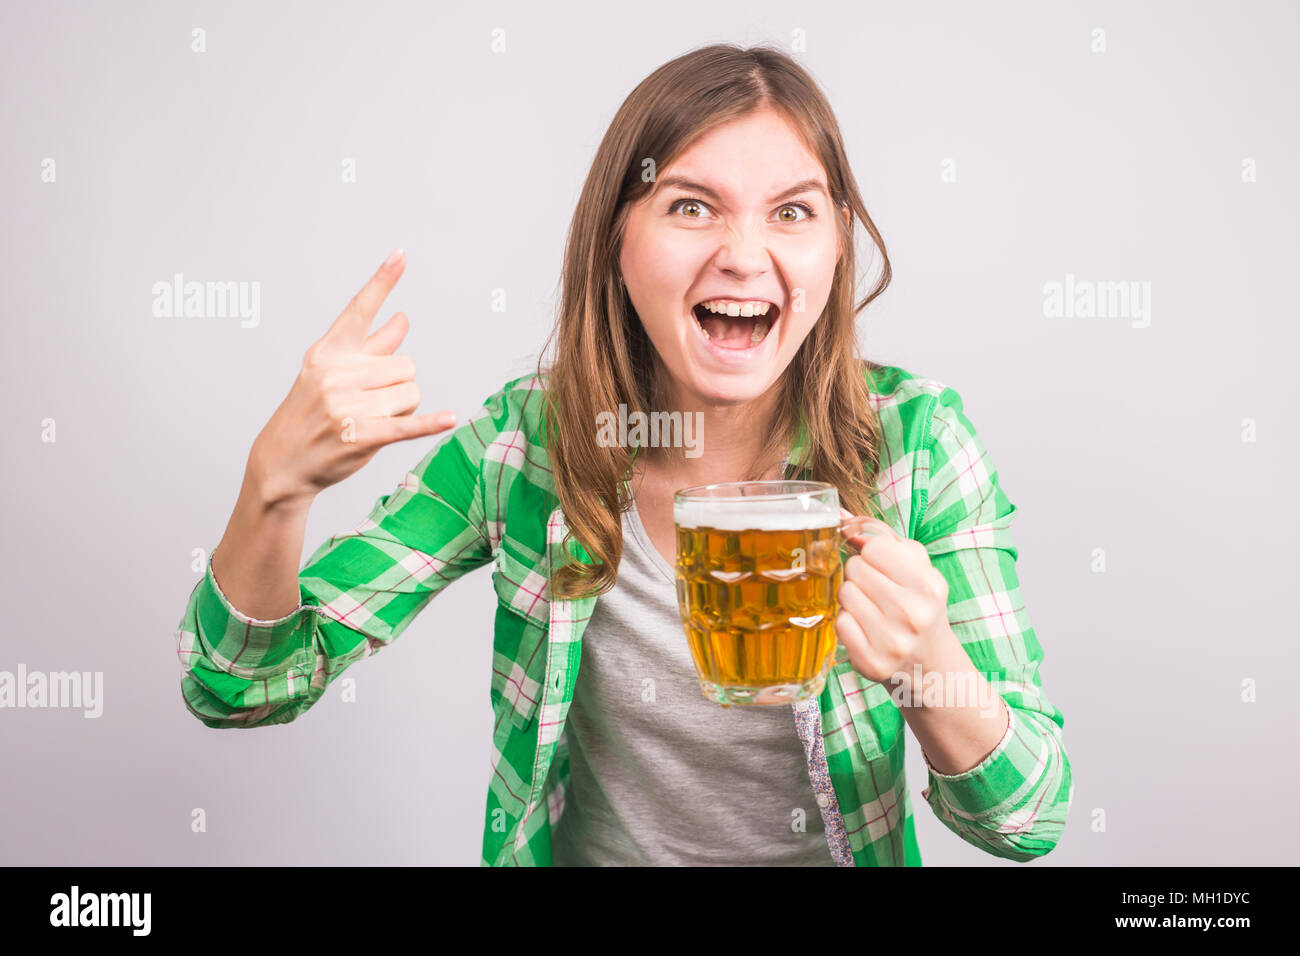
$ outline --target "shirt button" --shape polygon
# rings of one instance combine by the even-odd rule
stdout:
[[[818,793],[816,796],[816,801],[819,807],[825,808],[829,803],[829,797],[824,793]]]

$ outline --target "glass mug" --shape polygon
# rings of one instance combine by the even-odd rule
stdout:
[[[836,487],[818,481],[771,480],[722,483],[689,487],[676,492],[673,503],[676,544],[675,573],[679,612],[705,698],[722,705],[787,704],[820,694],[831,666],[849,659],[835,632],[845,550],[857,551],[847,540],[860,518],[843,520]]]

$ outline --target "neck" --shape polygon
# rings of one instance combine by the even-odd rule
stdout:
[[[696,485],[736,481],[752,477],[751,469],[757,462],[759,479],[778,479],[782,477],[781,449],[758,461],[775,420],[780,390],[775,386],[750,402],[722,404],[711,403],[671,386],[668,391],[667,408],[690,416],[701,427],[697,437],[700,453],[697,457],[687,457],[683,448],[663,447],[644,448],[637,455],[638,471],[650,470],[679,489]]]

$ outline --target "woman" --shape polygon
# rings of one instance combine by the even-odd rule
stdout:
[[[904,722],[913,729],[930,769],[924,797],[950,831],[996,856],[1025,861],[1047,853],[1060,838],[1073,788],[1059,712],[1043,695],[1037,669],[1043,656],[1020,599],[1009,527],[1014,511],[954,389],[856,356],[855,316],[888,285],[890,264],[849,169],[835,117],[811,77],[784,53],[717,44],[688,53],[656,70],[624,102],[599,148],[570,226],[553,363],[489,396],[482,411],[433,448],[355,531],[326,540],[299,572],[307,510],[316,493],[359,469],[384,443],[436,434],[452,426],[447,413],[418,415],[413,361],[395,353],[409,325],[401,313],[370,335],[372,321],[405,265],[398,249],[307,353],[297,382],[254,444],[235,511],[177,632],[186,706],[209,727],[258,726],[291,721],[311,707],[342,669],[394,641],[430,599],[458,577],[491,561],[497,598],[492,697],[496,720],[482,863],[492,865],[718,863],[920,865],[903,762]],[[721,708],[702,698],[676,612],[671,494],[686,485],[780,476],[828,481],[868,529],[846,566],[836,630],[851,659],[834,667],[819,698],[786,707]],[[598,442],[596,422],[623,404],[629,411],[678,411],[702,421],[702,455],[664,447],[633,449]],[[884,260],[879,282],[855,304],[854,220],[860,221]],[[935,674],[979,692],[963,701],[931,691]]]

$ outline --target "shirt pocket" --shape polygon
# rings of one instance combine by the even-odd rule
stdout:
[[[498,551],[492,577],[498,603],[495,624],[492,683],[494,701],[508,713],[513,724],[521,729],[527,727],[535,716],[543,694],[547,660],[547,638],[549,631],[549,587],[545,577],[530,564],[515,557],[503,545]]]

